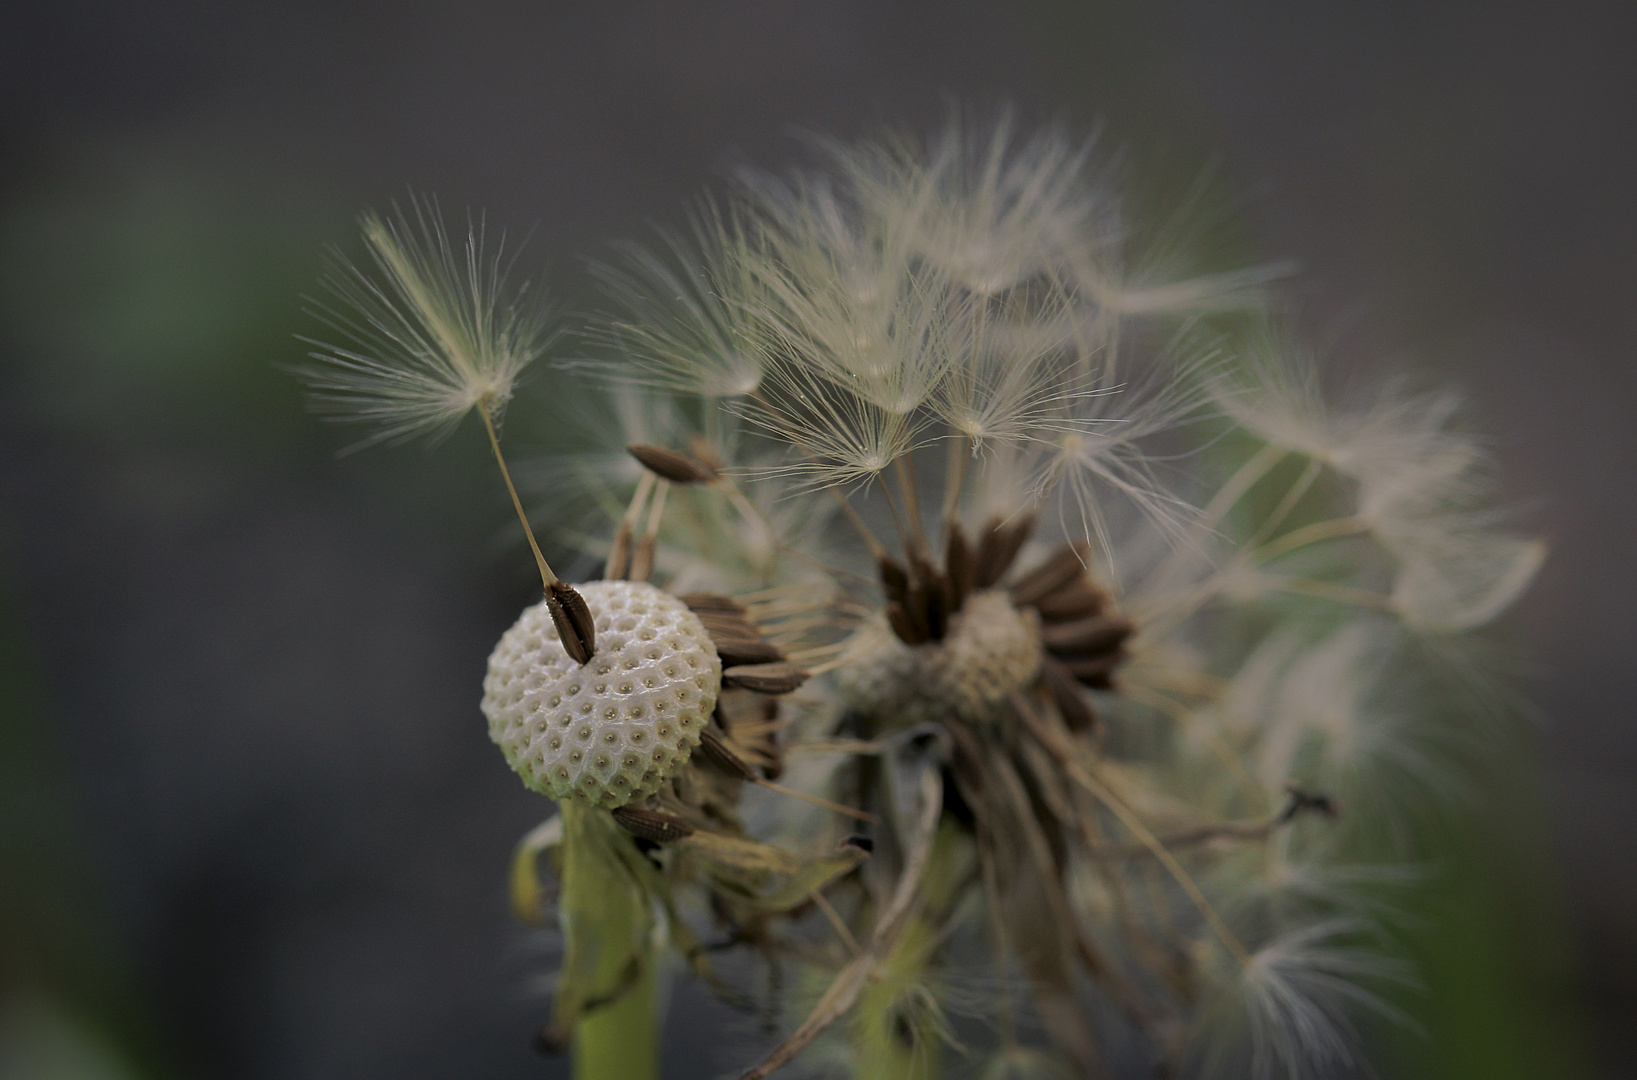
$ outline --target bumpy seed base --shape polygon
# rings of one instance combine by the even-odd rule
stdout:
[[[572,798],[590,805],[612,809],[651,794],[689,758],[718,699],[722,665],[702,622],[680,600],[644,582],[608,581],[577,586],[595,619],[595,656],[583,667],[566,655],[545,601],[526,610],[502,638],[490,658],[482,703],[491,738],[530,788],[556,798]]]
[[[972,721],[990,717],[1010,692],[1028,687],[1037,677],[1042,659],[1038,616],[1032,610],[1018,611],[1004,592],[997,590],[970,595],[942,642],[911,646],[904,644],[881,622],[874,646],[864,660],[841,669],[844,694],[854,708],[892,726],[905,726],[955,715]]]

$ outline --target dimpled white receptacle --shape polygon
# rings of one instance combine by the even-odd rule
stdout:
[[[867,715],[889,719],[896,727],[941,720],[952,714],[974,721],[990,718],[1011,692],[1027,688],[1038,677],[1041,661],[1039,618],[1032,610],[1018,610],[1003,590],[973,593],[953,620],[943,641],[909,646],[892,634],[883,618],[874,629],[876,649],[842,671],[842,691],[851,705]]]
[[[650,795],[690,757],[718,698],[722,667],[716,649],[699,619],[678,599],[647,583],[628,581],[602,581],[576,586],[593,614],[596,652],[584,666],[567,656],[545,601],[527,609],[499,642],[489,660],[482,704],[491,737],[528,787],[552,797],[612,809]]]

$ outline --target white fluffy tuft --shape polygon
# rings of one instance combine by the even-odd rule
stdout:
[[[358,446],[401,440],[446,429],[475,407],[483,407],[496,417],[510,398],[521,372],[544,352],[550,339],[542,309],[526,302],[526,285],[509,288],[503,240],[487,251],[483,222],[476,222],[458,247],[451,239],[435,202],[417,199],[390,216],[366,214],[361,225],[377,273],[373,275],[335,255],[322,283],[341,305],[339,309],[316,303],[313,311],[343,337],[345,345],[323,344],[310,355],[318,363],[300,370],[312,390],[315,409],[338,419],[378,424],[380,430]]]

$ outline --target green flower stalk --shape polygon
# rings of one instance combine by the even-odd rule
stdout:
[[[1287,343],[1262,308],[1278,266],[1198,275],[1129,224],[1088,142],[955,118],[937,137],[818,144],[822,165],[779,175],[746,173],[728,196],[700,204],[690,231],[596,269],[612,308],[583,326],[557,376],[588,381],[557,423],[585,433],[575,450],[521,466],[518,476],[543,530],[603,564],[603,580],[568,586],[528,534],[547,595],[509,630],[492,655],[481,704],[492,737],[523,782],[561,808],[520,844],[511,889],[521,919],[558,918],[566,946],[546,1045],[572,1048],[581,1080],[656,1075],[655,977],[668,949],[707,987],[782,1030],[744,1077],[765,1077],[794,1061],[862,1078],[1015,1075],[1293,1077],[1357,1064],[1359,1024],[1393,1015],[1377,991],[1409,975],[1383,943],[1375,894],[1408,874],[1410,815],[1460,786],[1463,746],[1505,699],[1473,636],[1527,588],[1545,548],[1505,529],[1488,463],[1447,395],[1386,386],[1362,407],[1335,409],[1320,392],[1317,364]],[[516,304],[476,234],[459,258],[430,208],[365,223],[380,275],[339,268],[329,282],[353,315],[329,314],[352,345],[320,352],[309,376],[324,407],[383,425],[374,440],[434,431],[477,409],[519,516],[531,525],[502,453],[497,424],[518,373],[548,346],[543,322]],[[804,1003],[730,984],[709,958],[734,947],[822,989]]]
[[[946,1042],[951,1040],[951,1030],[934,986],[929,983],[940,946],[939,931],[960,896],[962,880],[972,869],[971,846],[959,829],[945,821],[935,838],[921,889],[921,910],[877,969],[870,985],[862,993],[852,1019],[853,1075],[860,1078],[931,1080],[942,1076]]]
[[[572,1032],[575,1076],[584,1080],[620,1076],[659,1076],[655,983],[654,917],[650,904],[657,884],[649,880],[655,872],[632,847],[628,836],[603,815],[569,802],[562,807],[563,837],[560,876],[559,916],[568,948],[552,1023],[556,1032]]]

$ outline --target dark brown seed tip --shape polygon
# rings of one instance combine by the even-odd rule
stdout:
[[[1339,801],[1327,793],[1320,791],[1310,791],[1293,784],[1285,787],[1290,800],[1280,816],[1282,820],[1288,820],[1305,811],[1316,811],[1328,817],[1338,817],[1341,810]]]
[[[611,813],[617,823],[638,838],[660,843],[682,839],[695,833],[694,827],[683,818],[667,813],[627,806],[614,809]]]
[[[1018,580],[1011,588],[1012,597],[1018,605],[1034,605],[1048,595],[1084,577],[1090,562],[1090,547],[1083,540],[1062,546],[1042,563]]]
[[[930,639],[934,641],[941,641],[945,636],[950,608],[949,584],[940,576],[929,583],[925,600],[925,613],[924,618]]]
[[[1006,574],[1021,548],[1032,532],[1035,522],[1034,514],[1023,514],[1008,524],[1000,517],[992,517],[986,522],[979,540],[978,550],[974,560],[974,586],[981,589],[993,586]]]
[[[712,638],[724,666],[751,666],[779,662],[786,659],[785,654],[777,646],[765,640],[749,640],[734,637],[722,638],[713,633]]]
[[[911,620],[903,603],[892,599],[885,606],[885,613],[890,627],[898,638],[905,643],[912,645],[923,643],[926,639]]]
[[[1074,732],[1096,731],[1099,725],[1096,713],[1080,692],[1078,681],[1065,665],[1050,655],[1042,659],[1042,677],[1068,729]]]
[[[1062,656],[1089,657],[1104,653],[1116,648],[1134,632],[1134,626],[1130,621],[1117,615],[1097,614],[1073,621],[1053,623],[1044,627],[1041,632],[1042,643],[1049,650]]]
[[[719,648],[728,643],[753,644],[763,640],[759,632],[742,621],[734,621],[727,617],[720,617],[707,613],[700,613],[699,618],[701,624]]]
[[[1090,659],[1064,658],[1060,660],[1068,671],[1081,683],[1093,689],[1107,690],[1113,688],[1113,677],[1116,670],[1128,657],[1123,647],[1110,653]]]
[[[722,682],[724,686],[735,686],[768,694],[783,694],[793,691],[803,684],[809,676],[807,672],[788,662],[771,663],[728,667],[723,671]]]
[[[735,633],[743,636],[760,637],[760,632],[741,611],[724,608],[700,607],[696,608],[690,607],[693,612],[708,628],[719,629],[727,633]]]
[[[1068,621],[1100,613],[1109,605],[1111,598],[1098,586],[1084,576],[1043,597],[1033,605],[1046,623]]]
[[[729,596],[716,593],[694,592],[681,595],[677,598],[697,614],[709,611],[732,613],[742,619],[747,616],[747,609],[743,604]]]
[[[891,556],[883,554],[877,560],[879,577],[887,600],[902,603],[906,596],[909,584],[909,576],[905,567]]]
[[[625,449],[645,467],[662,478],[678,484],[709,483],[717,478],[716,472],[707,465],[679,452],[648,444],[629,444]]]
[[[751,766],[732,751],[715,731],[707,726],[701,733],[700,751],[702,757],[727,774],[741,780],[756,780],[756,772]]]
[[[975,580],[974,557],[970,544],[959,524],[950,523],[945,549],[945,573],[949,584],[951,613],[960,610],[967,595],[972,591]]]
[[[702,436],[696,435],[690,439],[689,449],[694,460],[711,472],[713,479],[726,467],[724,462],[707,441]]]
[[[567,654],[579,664],[586,664],[595,653],[595,631],[594,620],[584,599],[574,588],[558,580],[547,587],[548,609],[558,630],[560,639]]]

